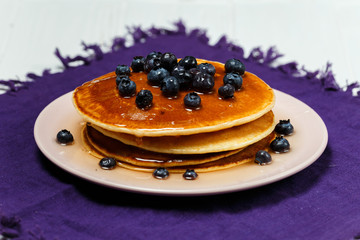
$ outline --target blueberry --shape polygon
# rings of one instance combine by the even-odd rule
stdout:
[[[153,173],[153,176],[158,179],[165,179],[169,177],[169,173],[167,169],[161,167],[156,169],[155,169]]]
[[[116,160],[113,158],[105,157],[100,160],[99,164],[102,169],[108,170],[113,169],[116,165]]]
[[[172,70],[177,64],[177,57],[172,53],[168,52],[163,54],[162,53],[161,60],[161,67],[162,67],[169,71],[173,71]]]
[[[197,66],[197,61],[195,57],[191,56],[187,56],[183,58],[179,61],[179,65],[182,66],[184,66],[185,69],[188,70],[192,68],[196,68]]]
[[[173,76],[177,78],[179,82],[180,86],[180,89],[185,90],[189,89],[191,86],[191,85],[193,78],[189,71],[185,70],[186,69],[182,66],[176,65],[173,70],[171,74]]]
[[[129,79],[125,79],[125,78],[119,83],[118,88],[119,92],[121,96],[126,97],[130,97],[135,95],[136,90],[136,86],[135,82]]]
[[[293,133],[294,129],[291,123],[290,124],[290,119],[286,120],[280,120],[279,122],[275,127],[275,132],[279,133],[277,134],[285,135],[289,135]]]
[[[166,76],[161,83],[161,89],[162,93],[166,96],[175,96],[178,94],[180,87],[180,86],[179,82],[177,78],[173,76]]]
[[[147,90],[141,90],[137,95],[135,100],[137,107],[141,109],[145,109],[151,107],[153,98],[151,91]]]
[[[151,51],[153,52],[151,52],[146,56],[146,60],[149,60],[153,58],[161,58],[162,54],[161,52]]]
[[[195,180],[198,176],[198,174],[194,171],[196,170],[193,170],[187,169],[185,173],[183,175],[184,179],[189,180]]]
[[[171,75],[176,76],[176,77],[181,75],[185,73],[186,72],[186,68],[185,70],[184,66],[177,65],[175,66],[174,67],[171,72]]]
[[[290,148],[290,144],[289,144],[288,140],[287,140],[281,136],[280,137],[276,137],[270,144],[270,148],[275,152],[277,153],[281,153],[288,152]]]
[[[243,75],[245,72],[245,65],[239,60],[234,58],[226,61],[225,66],[225,71],[228,73],[232,72],[237,73],[240,75]]]
[[[157,68],[159,69],[153,69],[147,74],[147,78],[149,83],[154,86],[160,86],[160,85],[162,81],[165,77],[170,75],[170,74],[166,69],[162,68]]]
[[[132,61],[131,66],[132,71],[135,72],[139,72],[144,71],[145,58],[142,56],[135,56]]]
[[[144,71],[148,73],[149,72],[153,69],[156,69],[160,67],[161,65],[161,59],[159,57],[155,57],[150,59],[145,60],[144,69]]]
[[[130,75],[130,70],[129,66],[125,65],[118,65],[116,68],[115,72],[117,76],[122,75]]]
[[[216,70],[214,66],[212,64],[208,63],[202,63],[198,65],[197,68],[202,72],[207,73],[213,76],[215,75]]]
[[[242,86],[243,80],[241,76],[239,74],[235,73],[227,73],[224,77],[223,79],[224,85],[229,84],[233,85],[235,89],[236,90],[240,90],[241,86]]]
[[[194,109],[199,108],[201,103],[201,99],[199,95],[197,93],[193,92],[189,93],[184,97],[184,103],[186,107]]]
[[[214,81],[214,77],[209,74],[200,72],[202,73],[199,73],[195,75],[192,85],[193,84],[194,89],[200,92],[210,92],[213,88],[215,83]]]
[[[130,80],[129,76],[125,75],[120,75],[116,77],[116,85],[118,86],[121,81],[124,80]]]
[[[199,68],[192,68],[188,70],[191,75],[192,75],[193,79],[194,79],[196,75],[202,72]]]
[[[222,98],[226,99],[227,98],[232,98],[234,95],[235,90],[234,86],[230,84],[227,84],[222,86],[218,89],[218,93]]]
[[[62,144],[69,144],[73,142],[74,140],[73,136],[70,131],[69,131],[65,129],[62,130],[57,133],[57,141]]]
[[[255,159],[255,163],[258,163],[260,165],[266,165],[271,163],[272,162],[272,158],[270,154],[267,151],[263,150],[259,150],[256,154]]]

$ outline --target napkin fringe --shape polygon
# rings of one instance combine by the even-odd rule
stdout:
[[[21,219],[17,217],[8,217],[4,215],[0,214],[0,240],[2,236],[4,239],[8,239],[15,238],[19,237],[21,233],[21,223],[20,225]]]
[[[8,79],[10,80],[0,80],[0,89],[5,89],[6,92],[16,92],[23,88],[27,88],[28,83],[20,80],[12,79]]]
[[[21,224],[21,220],[22,219],[17,216],[7,216],[3,213],[0,212],[0,239],[8,240],[13,239],[18,239],[26,232],[30,235],[27,235],[27,239],[32,240],[45,240],[44,234],[40,227],[37,225],[35,225],[34,229],[28,231],[24,231],[22,228]]]
[[[242,47],[228,40],[224,34],[213,46],[215,48],[223,48],[236,53],[237,58],[265,65],[278,70],[284,74],[294,77],[306,79],[310,81],[318,81],[326,91],[342,91],[335,79],[330,63],[326,64],[325,70],[318,70],[312,71],[306,70],[304,66],[300,67],[298,63],[294,61],[283,64],[276,65],[277,60],[285,55],[279,53],[275,47],[271,47],[264,51],[259,47],[253,48],[246,58]],[[110,49],[111,52],[116,52],[132,44],[145,42],[149,38],[155,38],[161,35],[180,35],[197,38],[199,41],[209,45],[209,38],[206,31],[201,29],[196,28],[191,30],[187,30],[183,22],[180,20],[173,24],[175,29],[158,28],[154,26],[145,30],[139,26],[127,27],[128,33],[122,37],[117,37],[113,39]],[[103,58],[104,53],[99,44],[88,45],[82,41],[84,51],[92,51],[92,54],[82,55],[77,55],[73,57],[67,56],[63,56],[58,48],[55,49],[55,56],[59,59],[63,66],[64,70],[75,67],[79,65],[89,65],[94,61],[98,61]],[[29,83],[50,74],[50,69],[45,69],[41,76],[33,73],[27,74],[27,78],[31,81],[9,80],[0,80],[0,86],[8,87],[8,91],[15,92],[27,87]],[[360,87],[359,83],[352,83],[345,87],[344,92],[352,96],[355,89]],[[360,90],[355,95],[360,98]]]

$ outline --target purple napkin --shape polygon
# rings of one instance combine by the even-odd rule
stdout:
[[[154,28],[149,29],[133,28],[130,32],[135,42],[132,47],[125,47],[125,38],[115,38],[111,53],[105,53],[96,45],[83,45],[89,56],[64,57],[60,51],[55,51],[65,68],[62,73],[51,74],[47,69],[42,76],[28,74],[35,81],[24,84],[14,81],[0,83],[8,85],[11,89],[4,95],[0,96],[0,153],[1,157],[0,172],[0,234],[9,239],[143,239],[328,239],[360,239],[360,182],[358,178],[360,170],[360,97],[351,97],[351,85],[346,93],[338,88],[329,65],[325,71],[308,72],[296,63],[292,62],[275,68],[270,66],[281,56],[273,47],[266,51],[256,48],[246,57],[241,47],[233,44],[223,37],[213,46],[209,45],[206,32],[198,29],[187,30],[180,21],[174,30]],[[111,189],[85,181],[62,170],[49,161],[38,149],[33,138],[33,128],[35,120],[41,110],[53,100],[88,80],[114,70],[116,64],[129,64],[133,56],[146,55],[153,50],[164,52],[170,51],[179,57],[190,56],[223,62],[233,57],[243,60],[248,71],[255,73],[274,88],[292,95],[309,105],[322,117],[329,131],[329,143],[321,157],[308,168],[279,182],[250,190],[214,196],[194,197],[163,197],[138,194]],[[75,61],[83,64],[77,67],[72,67]]]

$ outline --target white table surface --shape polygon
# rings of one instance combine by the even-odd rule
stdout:
[[[81,41],[88,44],[100,43],[105,51],[114,37],[124,36],[127,31],[127,26],[136,26],[140,25],[146,28],[153,26],[173,28],[173,23],[182,19],[188,29],[198,28],[206,29],[212,45],[224,34],[231,40],[245,49],[245,54],[249,53],[252,48],[261,46],[264,50],[275,45],[280,53],[286,54],[278,63],[295,61],[309,70],[325,69],[326,63],[330,61],[338,83],[342,88],[351,83],[360,81],[359,65],[360,61],[360,26],[360,1],[352,0],[306,0],[302,1],[288,0],[227,0],[223,1],[213,0],[154,0],[150,1],[142,0],[20,0],[1,0],[0,5],[0,80],[15,79],[25,80],[26,73],[31,72],[39,74],[46,68],[50,68],[54,72],[59,71],[61,64],[54,54],[55,48],[59,48],[63,54],[73,56],[83,52]]]

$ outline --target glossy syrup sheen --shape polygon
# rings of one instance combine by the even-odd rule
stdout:
[[[221,170],[230,166],[234,166],[245,160],[250,161],[254,161],[256,152],[262,149],[268,149],[269,144],[275,137],[275,133],[273,132],[259,141],[241,150],[223,153],[200,154],[184,155],[172,155],[152,152],[126,145],[120,142],[105,136],[88,126],[82,134],[85,134],[84,139],[88,148],[90,148],[90,152],[96,152],[99,158],[107,156],[113,157],[119,161],[131,165],[127,165],[130,169],[143,171],[147,169],[140,169],[143,168],[150,168],[165,167],[169,169],[203,169],[205,171]],[[100,151],[91,144],[102,145],[103,151]]]
[[[183,100],[185,95],[194,90],[180,91],[176,98],[168,98],[163,95],[159,87],[152,86],[148,83],[146,73],[142,72],[138,73],[131,73],[130,77],[136,84],[136,93],[143,89],[147,89],[151,91],[153,95],[153,102],[151,108],[144,110],[137,107],[135,103],[135,96],[128,98],[121,97],[118,92],[115,81],[116,76],[114,72],[109,73],[93,80],[85,83],[74,91],[73,100],[76,107],[83,116],[96,122],[115,127],[131,129],[143,129],[147,130],[156,129],[181,129],[198,128],[220,124],[254,115],[274,104],[274,94],[271,88],[263,81],[253,74],[246,72],[243,77],[243,84],[241,89],[234,94],[234,98],[228,99],[221,99],[218,94],[218,88],[223,85],[223,78],[225,74],[224,65],[221,63],[202,60],[198,60],[198,64],[204,62],[212,63],[216,67],[215,84],[212,93],[200,94],[201,100],[201,107],[197,110],[191,110],[186,108]]]
[[[82,133],[84,139],[87,143],[88,147],[91,151],[97,151],[104,155],[113,157],[120,160],[141,166],[146,166],[155,167],[160,166],[164,163],[167,167],[171,166],[186,165],[198,164],[216,160],[239,152],[242,149],[215,153],[199,154],[170,154],[153,152],[125,144],[102,134],[90,126],[86,126]]]

